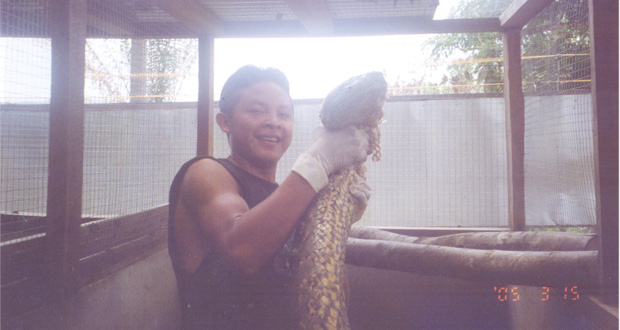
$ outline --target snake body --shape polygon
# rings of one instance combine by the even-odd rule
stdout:
[[[328,185],[317,194],[302,219],[294,237],[294,245],[299,259],[298,282],[301,329],[350,329],[345,300],[345,249],[348,236],[352,223],[360,219],[363,212],[358,206],[356,200],[350,193],[351,186],[355,184],[359,177],[364,177],[366,169],[362,162],[330,174]],[[350,78],[331,91],[324,100],[321,108],[320,117],[324,126],[329,129],[354,125],[365,128],[369,132],[374,161],[380,158],[379,146],[379,135],[378,125],[383,115],[382,107],[386,99],[387,83],[381,72],[370,72]]]

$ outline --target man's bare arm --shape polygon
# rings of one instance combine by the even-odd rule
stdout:
[[[283,246],[301,216],[314,197],[315,192],[308,182],[296,173],[291,173],[277,189],[263,202],[250,209],[241,196],[235,179],[218,163],[212,160],[202,160],[191,166],[184,179],[180,196],[182,203],[199,222],[201,228],[209,243],[210,250],[223,256],[237,265],[241,273],[252,274],[273,257]]]

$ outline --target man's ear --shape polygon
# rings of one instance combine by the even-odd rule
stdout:
[[[230,117],[226,114],[219,112],[215,115],[216,123],[217,123],[221,130],[227,134],[229,134],[230,130]]]

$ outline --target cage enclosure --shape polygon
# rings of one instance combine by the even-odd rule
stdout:
[[[0,121],[1,310],[3,328],[134,328],[171,329],[180,326],[176,283],[167,252],[169,187],[181,164],[198,154],[225,158],[230,151],[225,134],[213,123],[218,107],[214,80],[223,59],[214,58],[219,41],[243,38],[273,42],[279,38],[331,38],[424,35],[424,52],[410,54],[412,65],[385,74],[389,84],[381,132],[381,162],[368,162],[367,181],[374,191],[362,219],[353,226],[347,248],[347,267],[350,295],[347,305],[353,329],[610,329],[618,325],[618,27],[618,3],[587,0],[461,0],[447,19],[432,19],[441,1],[277,1],[139,0],[119,1],[69,0],[1,0]],[[294,141],[279,163],[277,177],[280,183],[288,174],[297,156],[310,146],[323,96],[294,99]],[[340,81],[313,81],[315,85],[337,85]],[[323,64],[303,62],[294,65],[316,68]]]

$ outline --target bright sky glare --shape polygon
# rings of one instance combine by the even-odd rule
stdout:
[[[405,81],[424,76],[425,81],[436,81],[439,77],[427,75],[425,63],[427,56],[420,47],[422,43],[429,35],[393,35],[389,36],[325,38],[215,39],[215,49],[214,96],[217,101],[225,80],[237,69],[246,64],[251,64],[280,68],[287,76],[291,85],[291,96],[295,99],[322,98],[335,86],[351,76],[370,71],[380,71],[385,73],[388,82]],[[40,77],[49,77],[50,67],[48,55],[33,54],[34,58],[24,58],[20,52],[22,41],[30,48],[39,49],[42,54],[49,52],[49,40],[40,40],[40,46],[32,40],[0,39],[0,72],[9,77],[18,73],[22,78],[17,86],[5,79],[0,79],[0,102],[45,102],[49,89],[49,80]],[[198,85],[197,72],[197,62],[192,73],[185,78],[176,101],[196,101]],[[441,0],[433,19],[445,19],[453,6],[461,0]],[[14,56],[19,56],[17,61],[28,65],[16,65],[10,61],[16,60]]]
[[[380,71],[385,73],[387,79],[390,83],[400,80],[405,80],[423,73],[421,67],[427,56],[422,53],[421,44],[429,35],[395,35],[391,36],[335,38],[288,38],[266,39],[215,39],[215,99],[219,100],[219,94],[226,79],[237,69],[246,64],[278,68],[284,72],[289,79],[291,87],[291,95],[294,99],[315,98],[322,98],[335,86],[351,76],[370,71]],[[441,0],[433,19],[445,19],[451,9],[460,0]]]
[[[238,68],[246,64],[252,64],[279,68],[288,76],[291,86],[291,95],[294,99],[313,98],[321,98],[337,84],[351,76],[370,71],[384,71],[388,79],[393,80],[410,72],[402,72],[414,65],[423,36],[390,36],[386,37],[324,38],[296,39],[218,39],[215,43],[215,86],[216,100],[226,78]]]

